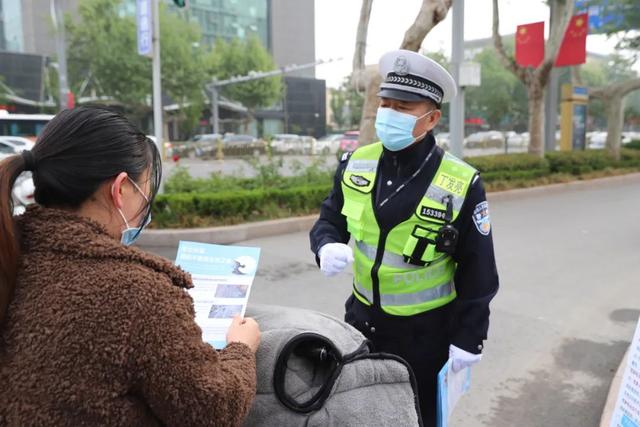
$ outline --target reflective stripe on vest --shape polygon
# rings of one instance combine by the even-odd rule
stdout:
[[[422,269],[424,266],[419,266],[408,264],[405,261],[403,255],[392,253],[388,251],[384,251],[381,263],[384,265],[401,269]],[[376,258],[377,248],[366,243],[362,241],[356,241],[356,247],[373,262]]]
[[[456,268],[454,260],[448,255],[435,251],[435,239],[439,228],[444,224],[445,196],[451,196],[453,207],[453,221],[457,218],[476,171],[465,163],[446,153],[412,216],[388,231],[384,248],[380,248],[381,232],[375,216],[372,200],[378,166],[383,151],[381,143],[361,147],[352,154],[345,169],[342,181],[344,200],[342,211],[347,220],[348,230],[355,242],[354,259],[354,296],[365,304],[371,306],[374,302],[374,286],[378,285],[381,309],[388,314],[402,316],[411,316],[446,305],[456,297],[453,280]]]
[[[451,295],[454,291],[454,282],[450,281],[432,288],[425,289],[415,293],[397,294],[381,294],[381,305],[391,307],[416,305],[446,297]],[[366,298],[369,302],[373,301],[373,292],[370,291],[364,288],[356,282],[354,282],[354,288],[360,295]]]

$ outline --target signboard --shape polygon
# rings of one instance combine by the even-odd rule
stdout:
[[[591,5],[594,0],[576,0],[575,8],[578,13],[588,13],[589,17],[589,33],[592,34],[604,33],[606,29],[612,28],[621,27],[624,22],[624,15],[620,11],[615,1],[607,0],[599,0],[597,5]]]
[[[137,0],[136,9],[137,37],[137,47],[139,55],[148,56],[152,56],[152,21],[151,0]]]
[[[572,146],[573,150],[585,150],[586,146],[586,131],[587,109],[587,105],[575,103],[573,106],[573,123],[572,142]]]
[[[640,321],[635,332],[634,337],[629,349],[628,358],[617,399],[612,418],[610,423],[610,427],[640,427]]]
[[[464,62],[460,64],[459,82],[458,83],[460,87],[481,86],[481,64],[477,62]]]

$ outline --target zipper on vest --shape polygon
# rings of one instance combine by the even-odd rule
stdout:
[[[380,286],[378,273],[381,266],[382,260],[385,250],[387,237],[390,231],[381,229],[377,248],[375,261],[371,271],[373,294],[373,304],[376,308],[381,309],[380,296],[380,291],[379,286]]]

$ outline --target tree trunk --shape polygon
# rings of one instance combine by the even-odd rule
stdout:
[[[375,122],[377,110],[379,103],[377,95],[382,79],[377,70],[375,69],[368,69],[366,75],[365,74],[367,84],[365,91],[365,97],[360,125],[359,144],[362,145],[370,144],[377,141],[377,137],[375,129]]]
[[[353,59],[352,68],[354,72],[364,69],[365,65],[365,60],[367,35],[373,0],[362,0],[362,3],[356,38],[356,44]]]
[[[635,78],[624,81],[618,82],[602,87],[590,89],[589,94],[591,98],[595,98],[602,99],[606,107],[607,115],[607,135],[606,146],[611,155],[620,160],[620,151],[621,139],[624,117],[624,106],[625,96],[634,91],[640,89],[640,78]]]
[[[544,157],[544,134],[543,130],[544,118],[544,90],[537,82],[533,82],[528,88],[528,105],[530,138],[529,153]]]
[[[616,94],[606,102],[607,120],[607,132],[606,147],[609,153],[618,161],[620,160],[620,151],[622,132],[624,117],[624,108],[625,100],[623,95]]]
[[[400,48],[414,51],[418,51],[427,34],[439,23],[445,19],[453,0],[423,0],[421,7],[413,24],[407,30]],[[376,141],[375,122],[375,117],[379,102],[377,95],[382,78],[377,71],[377,66],[374,72],[369,73],[369,69],[365,74],[366,84],[365,98],[362,117],[360,127],[360,132],[359,141],[360,145],[366,145]]]
[[[544,94],[554,62],[574,8],[574,0],[554,0],[549,2],[552,17],[548,40],[545,44],[545,54],[543,62],[535,69],[518,65],[513,57],[506,52],[499,31],[499,9],[498,0],[493,0],[493,22],[492,33],[495,47],[499,57],[505,68],[509,70],[527,87],[528,97],[530,143],[529,152],[544,157],[544,134],[543,130],[544,118],[543,114]]]

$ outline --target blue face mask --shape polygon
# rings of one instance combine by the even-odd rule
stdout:
[[[151,214],[149,214],[144,224],[138,227],[130,227],[128,222],[126,218],[121,209],[118,210],[125,224],[126,228],[122,232],[121,239],[121,243],[126,246],[132,245],[137,239],[143,230],[151,221]],[[129,179],[129,180],[141,195],[143,196],[147,203],[149,203],[149,199],[139,187],[133,180]]]
[[[409,146],[416,141],[424,137],[427,133],[416,138],[412,135],[417,121],[429,115],[436,110],[433,110],[419,117],[404,113],[399,112],[391,108],[387,108],[379,107],[377,111],[375,126],[377,134],[385,148],[391,151],[400,151]]]

